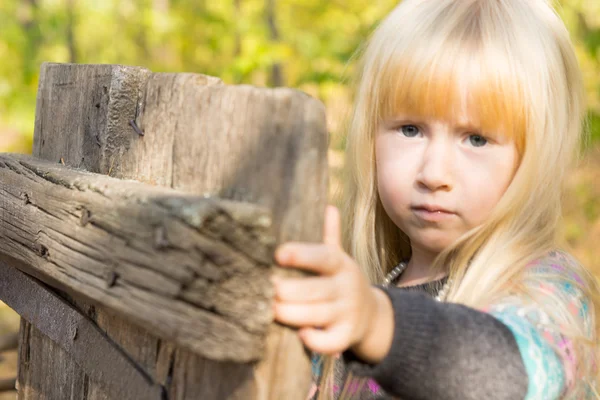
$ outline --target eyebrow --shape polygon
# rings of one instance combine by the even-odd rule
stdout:
[[[428,125],[431,123],[431,119],[427,117],[419,116],[402,115],[398,116],[395,116],[380,120],[386,127],[390,127],[400,123],[413,124],[424,124]],[[481,125],[474,120],[462,118],[457,120],[447,121],[452,124],[455,129],[460,130],[483,132]]]
[[[460,130],[474,130],[479,132],[483,130],[482,129],[481,124],[478,124],[471,120],[461,120],[453,122],[452,122],[455,128],[457,128]]]

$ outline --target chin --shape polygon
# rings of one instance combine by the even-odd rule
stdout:
[[[412,245],[422,248],[422,249],[432,253],[438,253],[438,254],[453,244],[456,238],[451,238],[445,235],[430,235],[426,234],[424,235],[415,235],[413,239],[411,236],[411,241]]]

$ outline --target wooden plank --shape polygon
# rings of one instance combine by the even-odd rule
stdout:
[[[273,230],[278,241],[292,239],[318,241],[321,237],[323,213],[326,201],[327,178],[325,113],[321,103],[299,92],[288,89],[267,89],[225,86],[218,79],[192,74],[149,74],[146,70],[110,65],[110,77],[101,78],[100,70],[106,66],[84,65],[73,66],[46,64],[42,69],[37,109],[34,155],[53,161],[63,158],[66,164],[121,178],[129,178],[197,194],[217,194],[228,198],[249,200],[274,209]],[[166,388],[169,399],[304,399],[310,378],[310,363],[298,339],[292,330],[273,325],[269,329],[265,359],[257,364],[235,364],[212,361],[162,340],[102,307],[75,301],[83,310],[144,369]],[[64,354],[34,328],[23,322],[21,332],[21,359],[34,360],[34,354],[49,353],[43,363],[35,362],[21,363],[19,374],[20,399],[50,398],[103,399],[110,398]],[[90,86],[102,91],[108,81],[107,96],[103,99],[95,89],[93,97],[58,104],[55,99],[76,97],[63,91],[86,91]],[[98,143],[85,156],[82,148],[95,138],[88,134],[90,125],[99,133]],[[145,135],[139,136],[129,123],[132,119]],[[71,126],[67,120],[75,116],[78,122]],[[59,371],[47,380],[48,370]],[[62,82],[72,82],[68,87],[56,86]],[[64,396],[60,388],[69,388],[69,394]],[[92,99],[102,98],[103,102],[93,103]]]
[[[164,387],[158,384],[142,370],[117,346],[100,331],[94,322],[41,283],[29,276],[0,260],[0,292],[2,300],[69,354],[85,372],[89,376],[101,385],[112,398],[159,400],[163,399]]]
[[[210,359],[243,362],[258,360],[264,350],[264,339],[271,319],[269,272],[272,262],[274,239],[269,233],[271,219],[268,210],[255,205],[189,195],[179,191],[67,168],[59,164],[35,159],[29,156],[0,154],[0,240],[0,252],[23,261],[40,280],[58,285],[70,294],[90,299],[115,311],[157,334]]]

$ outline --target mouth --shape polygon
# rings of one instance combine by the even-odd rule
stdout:
[[[434,205],[419,205],[415,206],[412,206],[411,209],[413,212],[419,219],[432,222],[438,222],[446,219],[456,214],[456,213],[440,206]]]
[[[411,206],[411,209],[416,210],[420,210],[435,213],[435,212],[453,214],[455,213],[441,206],[426,204],[420,204],[422,205],[417,205]]]

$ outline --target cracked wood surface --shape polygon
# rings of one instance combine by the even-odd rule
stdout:
[[[271,221],[268,210],[254,205],[191,195],[173,190],[71,169],[58,164],[23,156],[0,154],[0,252],[20,260],[33,268],[30,272],[45,282],[60,284],[68,293],[86,297],[115,311],[149,329],[210,359],[243,362],[258,360],[264,351],[264,340],[271,319],[269,276],[274,240],[268,231]]]
[[[272,211],[272,234],[278,242],[293,240],[317,241],[321,239],[323,215],[327,197],[327,136],[324,107],[321,103],[300,92],[286,88],[272,89],[225,85],[216,78],[195,74],[154,73],[142,68],[113,65],[44,64],[41,71],[37,102],[33,155],[57,163],[62,160],[67,165],[118,178],[136,180],[201,196],[207,195],[260,204]],[[85,313],[142,369],[165,389],[166,399],[304,399],[310,380],[310,362],[295,332],[274,324],[269,325],[263,360],[258,363],[238,363],[212,360],[194,353],[114,313],[111,308],[61,294]],[[102,383],[94,379],[63,349],[22,319],[19,353],[19,399],[45,399],[49,398],[102,400],[114,398]],[[158,243],[163,235],[158,231]]]

